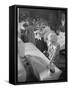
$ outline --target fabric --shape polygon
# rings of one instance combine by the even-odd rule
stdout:
[[[29,26],[27,29],[27,34],[28,42],[30,42],[34,44],[35,46],[35,39],[33,26]]]
[[[23,41],[18,41],[18,52],[19,56],[24,57],[25,53],[25,46]]]
[[[18,54],[18,82],[25,82],[26,80],[27,75],[25,67],[23,66],[20,58]]]
[[[55,57],[58,55],[59,55],[60,47],[58,43],[54,45],[53,44],[49,45],[48,51],[49,55],[49,59],[53,61],[52,62],[56,61]]]
[[[48,49],[47,43],[45,43],[42,37],[41,40],[37,40],[36,38],[36,47],[42,52],[46,50],[47,52],[48,50]]]
[[[65,49],[65,32],[60,32],[58,36],[56,37],[58,38],[57,42],[58,42],[60,46],[60,50]]]

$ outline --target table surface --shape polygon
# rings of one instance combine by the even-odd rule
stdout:
[[[25,55],[29,55],[33,57],[31,58],[30,56],[30,61],[31,59],[34,63],[33,68],[36,68],[33,70],[37,69],[38,73],[39,71],[40,80],[57,80],[61,74],[63,72],[53,64],[55,69],[55,73],[51,73],[50,70],[45,68],[46,69],[42,70],[40,69],[45,67],[45,65],[49,65],[50,62],[48,58],[33,44],[31,43],[25,43]],[[35,57],[39,57],[42,59],[37,58]],[[41,63],[42,63],[42,64],[41,65]]]

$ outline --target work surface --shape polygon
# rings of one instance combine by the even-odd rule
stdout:
[[[39,77],[37,76],[37,72],[38,72],[40,80],[57,80],[61,74],[63,72],[53,64],[55,69],[55,73],[51,73],[48,67],[47,69],[47,65],[48,66],[50,62],[48,58],[33,44],[31,43],[25,43],[25,56],[29,55],[29,60],[30,60],[34,71],[36,76]]]

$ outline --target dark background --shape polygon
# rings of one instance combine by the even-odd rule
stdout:
[[[19,11],[19,20],[20,22],[26,18],[29,17],[30,18],[34,18],[39,17],[43,19],[48,22],[48,23],[51,28],[51,29],[55,30],[59,29],[59,27],[61,23],[61,20],[64,13],[65,15],[65,12],[60,10],[50,10],[46,9],[48,10],[45,10],[41,9],[43,10],[39,9],[32,9],[20,8]]]

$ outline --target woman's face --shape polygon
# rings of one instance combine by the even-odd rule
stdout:
[[[18,25],[18,37],[22,37],[21,36],[23,33],[23,31],[24,33],[27,27],[28,27],[29,23],[28,21],[21,21],[23,22],[19,22]]]

